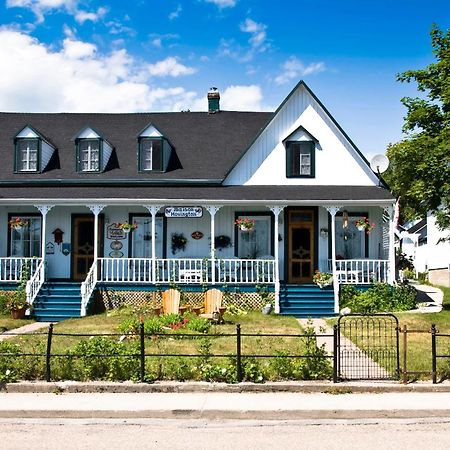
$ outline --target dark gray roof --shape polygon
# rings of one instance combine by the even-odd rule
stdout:
[[[200,112],[178,113],[83,114],[67,113],[0,113],[0,180],[12,180],[89,179],[94,180],[117,179],[205,179],[223,180],[227,172],[246,150],[255,137],[272,117],[274,113],[260,112],[231,112],[223,111],[217,114],[209,114]],[[13,174],[14,162],[13,140],[16,134],[27,125],[30,125],[57,148],[57,156],[50,164],[49,170],[39,174],[25,173]],[[172,165],[173,170],[163,173],[138,173],[137,164],[137,136],[150,124],[154,125],[174,146],[176,157]],[[75,163],[75,144],[73,138],[88,125],[99,133],[115,148],[106,172],[102,173],[77,173]]]
[[[392,196],[386,189],[373,186],[265,186],[225,186],[209,187],[205,186],[163,187],[122,187],[105,186],[100,189],[96,187],[68,187],[62,186],[57,188],[51,187],[1,187],[0,192],[0,199],[54,199],[129,199],[146,200],[169,199],[175,201],[179,199],[190,200],[240,200],[295,201],[321,201],[328,200],[332,201],[355,200],[394,200]]]

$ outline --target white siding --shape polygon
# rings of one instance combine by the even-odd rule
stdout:
[[[224,184],[235,185],[378,185],[378,179],[320,106],[307,91],[304,87],[300,86],[283,106],[273,120],[252,145],[227,178]],[[286,152],[283,139],[296,137],[303,140],[307,136],[303,133],[293,134],[301,125],[320,142],[316,145],[315,160],[315,178],[286,178]]]
[[[428,270],[433,269],[437,269],[448,268],[450,264],[450,242],[439,242],[440,239],[448,236],[449,232],[443,232],[438,229],[434,215],[429,214],[427,218],[427,236],[428,258],[427,265]]]
[[[44,171],[52,156],[55,150],[54,148],[45,141],[41,141],[41,166],[39,170]]]
[[[20,133],[16,135],[16,138],[39,138],[39,135],[34,132],[30,127],[25,127]]]
[[[112,147],[107,141],[103,141],[103,145],[102,164],[101,171],[104,171],[109,161],[110,157],[112,153],[113,148]]]
[[[151,125],[145,129],[140,135],[140,137],[163,137],[163,135],[153,126]]]
[[[88,127],[84,129],[76,136],[76,138],[81,139],[97,139],[101,137],[95,132],[95,131]]]

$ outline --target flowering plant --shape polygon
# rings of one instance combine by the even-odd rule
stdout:
[[[313,277],[313,282],[322,288],[326,286],[331,285],[333,281],[333,276],[331,273],[321,272],[317,270],[316,271]]]
[[[254,228],[255,220],[248,218],[243,218],[235,220],[235,225],[239,227],[242,231],[250,231]]]
[[[19,229],[25,227],[27,227],[29,224],[29,220],[18,217],[16,217],[16,218],[9,221],[9,225],[11,229]]]
[[[370,223],[368,218],[366,217],[356,220],[355,222],[355,226],[361,231],[365,230],[368,235],[375,227],[375,225],[374,223]]]
[[[123,223],[117,223],[116,226],[118,228],[125,231],[131,231],[137,229],[138,227],[137,223],[129,224],[131,223],[125,222]]]

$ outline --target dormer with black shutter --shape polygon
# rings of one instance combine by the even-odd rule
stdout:
[[[168,140],[154,125],[150,124],[138,135],[138,168],[139,172],[163,172],[167,171],[168,166],[172,150],[172,146]]]
[[[75,137],[76,151],[76,156],[77,172],[83,173],[102,172],[105,170],[112,153],[113,147],[105,138],[92,128],[86,127]]]
[[[15,153],[14,164],[14,171],[17,173],[40,173],[45,170],[52,156],[55,151],[55,147],[41,134],[31,126],[27,124],[14,138]]]

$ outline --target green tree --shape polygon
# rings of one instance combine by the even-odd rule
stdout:
[[[445,32],[434,25],[430,33],[432,48],[436,61],[424,69],[407,71],[397,76],[397,80],[403,82],[416,82],[418,91],[425,94],[420,97],[406,97],[401,100],[407,109],[403,130],[406,136],[403,140],[388,147],[387,154],[390,160],[390,167],[385,177],[396,196],[401,196],[402,214],[403,218],[408,219],[424,217],[429,210],[436,215],[438,224],[442,230],[450,229],[450,28]]]

